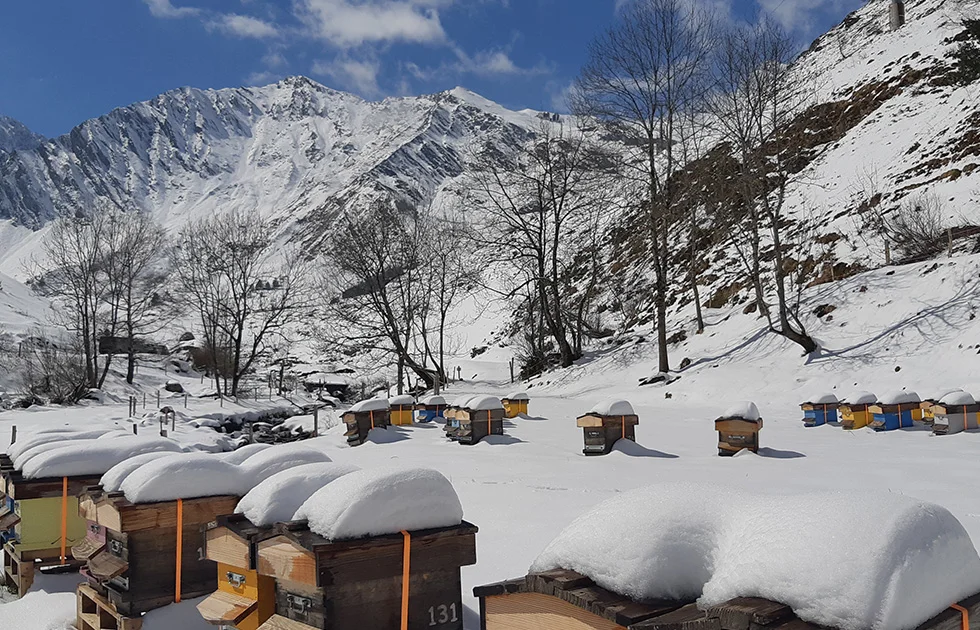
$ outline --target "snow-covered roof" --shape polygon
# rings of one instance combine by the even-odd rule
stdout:
[[[513,392],[507,395],[505,399],[512,401],[525,401],[530,400],[528,393],[523,391],[519,391],[517,392]]]
[[[896,390],[883,395],[878,402],[883,405],[893,405],[919,403],[920,399],[915,391]]]
[[[853,405],[869,405],[877,402],[877,398],[875,394],[861,390],[856,390],[848,395],[844,400],[844,404]]]
[[[756,421],[761,418],[759,410],[755,403],[750,401],[739,401],[730,405],[721,416],[721,418],[740,418],[745,420]]]
[[[472,394],[464,394],[466,395],[461,395],[454,398],[451,404],[452,407],[461,408],[465,408],[469,400],[474,397]]]
[[[102,475],[117,464],[131,457],[152,452],[164,452],[179,453],[182,449],[175,441],[157,437],[130,436],[111,439],[97,439],[80,444],[76,442],[59,443],[61,447],[41,453],[25,462],[22,471],[26,478],[39,478],[92,475]]]
[[[133,472],[145,464],[154,460],[173,455],[173,452],[152,452],[134,456],[124,460],[114,466],[105,472],[101,478],[100,484],[105,492],[116,492],[120,490],[122,482]]]
[[[614,416],[635,415],[633,407],[628,401],[620,399],[608,399],[598,403],[592,407],[588,413],[604,416]]]
[[[431,395],[419,400],[420,404],[432,406],[443,406],[447,405],[447,401],[443,396],[439,395]]]
[[[272,446],[271,444],[257,443],[244,445],[233,451],[221,455],[222,459],[230,463],[236,464],[240,464],[256,454],[266,450]]]
[[[532,572],[560,568],[581,572],[603,587],[636,600],[697,598],[700,606],[717,604],[739,596],[759,596],[786,604],[803,620],[837,628],[889,630],[914,627],[960,600],[980,590],[980,559],[966,530],[947,509],[896,493],[860,491],[775,495],[753,494],[718,485],[664,484],[625,492],[596,506],[561,532],[533,562]],[[844,535],[840,532],[863,532],[859,535]]]
[[[300,465],[274,474],[258,484],[243,497],[236,508],[236,513],[242,513],[252,523],[259,526],[269,526],[277,522],[290,521],[296,512],[310,496],[334,480],[359,469],[355,465],[329,462]]]
[[[400,395],[389,398],[388,401],[390,406],[401,406],[414,405],[415,401],[414,397],[410,395]]]
[[[940,401],[941,404],[951,406],[959,406],[976,404],[976,401],[972,395],[966,392],[960,391],[947,393]]]
[[[357,403],[350,408],[350,412],[364,412],[389,410],[390,406],[389,401],[385,398],[370,398]]]
[[[808,402],[815,405],[831,404],[835,404],[839,402],[837,396],[832,393],[821,393],[812,397]]]
[[[132,472],[122,481],[120,489],[131,503],[141,503],[226,495],[242,496],[248,489],[248,480],[239,466],[229,463],[214,455],[201,453],[185,453],[157,459],[147,463]]]
[[[120,428],[102,429],[83,431],[77,430],[39,431],[21,435],[18,440],[7,449],[8,456],[13,460],[15,467],[19,468],[18,460],[22,454],[38,446],[64,441],[77,440],[95,439],[107,434],[132,435]]]
[[[438,471],[421,468],[384,467],[375,469],[357,471],[340,477],[312,495],[295,514],[296,520],[307,519],[312,531],[330,540],[340,540],[396,533],[403,530],[411,531],[459,525],[464,514],[459,499],[451,483]]]
[[[492,396],[475,396],[467,401],[465,408],[474,411],[484,411],[502,409],[503,407],[501,400],[499,398]]]
[[[280,472],[300,465],[331,462],[330,458],[323,452],[315,450],[301,443],[280,445],[264,450],[249,457],[240,465],[243,475],[248,477],[249,489],[273,475]]]

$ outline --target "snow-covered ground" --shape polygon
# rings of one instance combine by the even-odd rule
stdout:
[[[904,495],[944,505],[963,525],[976,545],[980,540],[980,495],[976,491],[980,432],[934,437],[925,427],[877,434],[867,428],[847,433],[834,425],[804,429],[799,403],[828,391],[843,397],[856,388],[882,394],[906,388],[926,397],[956,387],[980,395],[980,321],[973,316],[980,303],[980,256],[963,256],[921,264],[873,271],[808,292],[806,311],[824,303],[837,307],[827,317],[808,319],[824,348],[819,355],[804,360],[794,345],[761,330],[760,320],[737,309],[710,312],[708,330],[670,348],[675,365],[687,356],[693,362],[671,385],[639,387],[637,379],[649,375],[656,364],[656,344],[638,339],[643,330],[604,351],[593,351],[575,366],[519,385],[508,383],[509,351],[496,345],[475,359],[459,358],[465,380],[444,392],[449,399],[465,394],[504,395],[523,387],[531,394],[530,416],[505,422],[506,434],[469,447],[446,441],[440,424],[390,428],[387,439],[354,448],[347,447],[342,426],[333,426],[304,445],[324,451],[332,461],[367,469],[395,464],[436,468],[451,481],[461,501],[465,519],[479,526],[477,565],[463,569],[466,628],[479,627],[472,586],[523,575],[549,542],[573,520],[599,503],[625,491],[666,482],[714,483],[746,491],[794,495],[805,492],[851,488]],[[640,418],[636,444],[621,447],[606,457],[583,457],[583,436],[574,418],[608,397],[629,399]],[[713,422],[733,401],[755,401],[765,422],[758,456],[748,453],[732,458],[718,457]],[[0,448],[6,445],[12,424],[22,427],[61,424],[84,426],[127,422],[124,402],[59,410],[0,412]],[[47,618],[29,624],[12,611],[42,606],[49,612],[74,603],[62,594],[74,584],[70,577],[40,578],[36,587],[51,593],[0,606],[0,628],[49,628]],[[147,615],[145,630],[173,629],[177,614],[182,628],[206,628],[189,602]],[[876,534],[856,529],[841,535],[861,537]],[[336,422],[336,411],[331,413],[322,426]]]

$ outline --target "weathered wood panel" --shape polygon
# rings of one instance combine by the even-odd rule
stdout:
[[[485,630],[626,630],[625,627],[579,608],[574,605],[554,597],[535,593],[520,593],[503,596],[487,597],[485,605]]]

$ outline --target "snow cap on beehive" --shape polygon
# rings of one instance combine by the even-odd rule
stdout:
[[[510,401],[529,401],[530,397],[527,392],[523,391],[519,391],[517,392],[513,392],[507,395],[506,399]]]
[[[730,405],[721,416],[722,419],[735,418],[753,421],[759,420],[761,416],[758,408],[754,402],[748,401],[739,401]]]
[[[819,393],[806,402],[810,404],[818,405],[829,404],[835,404],[839,402],[839,401],[836,395],[832,393]]]
[[[142,466],[157,459],[174,455],[172,452],[151,452],[131,457],[117,464],[108,470],[100,479],[100,485],[105,492],[116,492],[120,490],[122,482],[133,472]]]
[[[271,444],[257,443],[245,445],[231,452],[220,455],[221,458],[230,463],[237,464],[241,464],[249,458],[271,447]]]
[[[377,398],[371,398],[358,402],[350,408],[350,411],[356,413],[360,412],[381,411],[390,410],[390,405],[388,399],[375,397]]]
[[[635,415],[633,407],[628,401],[621,399],[607,399],[594,405],[587,413],[602,416],[616,416]]]
[[[881,398],[878,402],[883,405],[916,404],[921,402],[917,393],[913,391],[901,390],[895,390],[881,397]]]
[[[980,591],[980,559],[967,531],[947,509],[897,493],[860,491],[804,493],[791,495],[750,493],[712,484],[664,483],[618,494],[575,520],[551,542],[531,566],[532,573],[561,568],[583,573],[604,588],[635,600],[697,599],[700,607],[715,605],[746,594],[761,595],[790,606],[801,619],[824,626],[849,629],[897,630],[914,628],[961,599]],[[869,536],[841,536],[847,531],[875,533]]]
[[[976,404],[976,401],[970,393],[961,391],[955,391],[948,393],[941,398],[940,404],[950,406],[963,406]]]
[[[877,397],[873,393],[862,390],[855,390],[849,394],[844,400],[843,403],[849,405],[867,405],[877,403]]]
[[[481,395],[483,396],[475,396],[469,399],[465,405],[465,408],[474,411],[486,411],[503,409],[503,404],[499,398],[492,396]]]
[[[403,530],[412,531],[456,526],[462,522],[463,512],[458,496],[449,480],[438,471],[422,468],[384,467],[375,469],[357,471],[340,477],[312,495],[295,513],[294,520],[307,520],[312,531],[330,540],[341,540],[398,533]]]
[[[147,453],[163,452],[180,453],[182,448],[173,441],[157,437],[131,436],[108,439],[97,439],[81,444],[77,441],[61,442],[59,447],[38,454],[24,463],[22,470],[26,478],[66,477],[92,475],[102,475],[117,464],[131,457]]]
[[[447,402],[443,396],[439,395],[431,395],[421,399],[420,403],[424,405],[431,406],[446,406]]]
[[[270,526],[276,522],[289,521],[307,499],[326,485],[343,476],[360,469],[355,465],[329,462],[300,465],[274,474],[258,484],[242,497],[234,512],[243,514],[252,523],[258,526]]]
[[[249,481],[249,488],[253,487],[276,473],[302,465],[307,464],[331,462],[330,458],[323,452],[315,450],[303,444],[286,444],[269,448],[249,457],[240,465],[243,475],[247,476]]]
[[[464,394],[456,397],[453,401],[451,405],[456,408],[465,408],[469,400],[474,397],[472,394]]]
[[[392,397],[388,399],[389,405],[393,407],[396,406],[407,406],[415,404],[415,399],[410,395],[400,395]]]

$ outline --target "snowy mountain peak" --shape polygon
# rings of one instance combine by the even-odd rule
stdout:
[[[35,148],[45,141],[44,137],[31,131],[27,126],[12,118],[6,116],[0,115],[0,152],[9,152],[23,150],[30,150]]]

